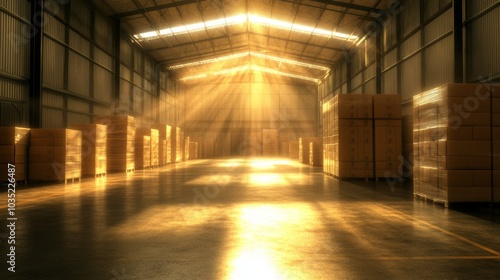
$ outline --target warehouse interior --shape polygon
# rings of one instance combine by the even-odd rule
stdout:
[[[495,279],[500,273],[500,0],[26,0],[0,0],[0,161],[3,168],[0,172],[0,253],[2,279],[468,279]]]

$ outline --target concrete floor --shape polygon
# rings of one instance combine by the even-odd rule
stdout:
[[[466,211],[447,210],[440,205],[427,204],[413,199],[408,182],[391,187],[388,182],[340,181],[323,175],[320,168],[301,165],[288,160],[240,159],[194,161],[152,170],[140,171],[127,175],[115,174],[99,180],[90,179],[74,184],[31,187],[17,186],[16,273],[7,272],[7,249],[5,225],[0,230],[1,279],[260,279],[500,279],[500,216],[492,210],[470,209]],[[6,224],[7,213],[6,204],[0,206],[0,222]],[[7,192],[3,189],[1,200],[6,202]]]

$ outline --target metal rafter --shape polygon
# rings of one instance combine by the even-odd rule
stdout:
[[[152,7],[146,7],[142,9],[144,10],[136,10],[125,12],[119,13],[115,15],[116,17],[121,18],[127,17],[144,14],[145,13],[152,12],[160,10],[173,8],[177,8],[180,6],[192,4],[196,3],[199,1],[204,1],[202,0],[186,0],[182,1],[160,5],[156,5]]]
[[[329,0],[310,0],[312,1],[329,5],[337,6],[355,10],[358,10],[368,12],[374,12],[378,13],[382,11],[381,10],[374,7],[365,6],[354,4],[353,5],[352,1],[348,3],[344,2]]]
[[[358,13],[354,13],[347,10],[344,10],[328,8],[327,4],[323,3],[323,7],[319,6],[316,6],[302,2],[301,5],[304,6],[312,8],[321,9],[321,10],[334,12],[347,14],[350,15],[356,16],[363,20],[370,21],[376,20],[376,16],[374,15],[370,15],[366,16],[362,14]],[[293,3],[291,4],[297,3],[296,1],[288,0],[279,0],[282,2],[289,3]]]

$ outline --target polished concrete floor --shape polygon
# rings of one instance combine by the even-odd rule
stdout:
[[[98,180],[88,179],[80,183],[30,187],[17,185],[16,273],[7,272],[6,205],[7,194],[2,186],[0,212],[0,241],[1,279],[256,279],[500,279],[500,220],[496,211],[483,209],[458,211],[414,200],[408,182],[394,185],[385,181],[373,182],[357,181],[341,182],[322,174],[321,168],[306,166],[283,159],[248,158],[192,161],[168,167],[125,174],[115,174]]]

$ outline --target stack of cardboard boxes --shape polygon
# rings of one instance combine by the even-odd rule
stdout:
[[[134,117],[128,116],[112,115],[114,116],[97,116],[94,123],[107,125],[107,147],[106,151],[107,165],[107,169],[108,173],[119,172],[127,172],[135,170],[135,137],[136,123]]]
[[[199,158],[199,147],[198,142],[194,142],[192,141],[190,142],[189,143],[189,158],[190,160],[194,160]]]
[[[167,125],[166,128],[166,164],[169,164],[173,162],[172,159],[172,148],[173,150],[172,141],[172,127],[169,125]]]
[[[397,171],[399,164],[398,160],[401,153],[401,101],[399,95],[371,95],[339,94],[323,104],[323,144],[324,163],[323,167],[324,173],[340,178],[363,178],[400,177],[402,173]]]
[[[151,128],[159,130],[158,131],[158,146],[159,144],[158,151],[158,166],[162,166],[167,164],[167,135],[167,125],[165,124],[156,124],[151,126],[153,127]]]
[[[486,85],[462,84],[448,84],[417,95],[413,98],[414,132],[414,194],[447,204],[457,202],[491,202],[491,171],[492,148],[490,97],[490,87]]]
[[[309,156],[310,156],[309,160],[309,164],[315,166],[322,166],[323,164],[323,151],[322,142],[316,141],[309,143]]]
[[[15,177],[16,181],[26,181],[28,178],[28,150],[30,134],[30,128],[14,127],[0,127],[0,165],[5,168],[0,173],[0,181],[4,182],[9,180],[7,169],[9,163],[15,166]]]
[[[177,163],[181,161],[182,160],[181,143],[181,129],[178,127],[173,127],[171,133],[171,163]]]
[[[289,153],[289,158],[293,160],[299,160],[299,141],[290,141],[288,145],[289,146],[289,150],[288,155]]]
[[[278,130],[276,129],[263,129],[262,140],[262,146],[263,156],[278,156],[279,154],[279,139]]]
[[[375,140],[374,138],[375,148],[375,157],[374,161],[375,167],[375,178],[394,178],[402,176],[402,157],[402,139],[401,116],[401,100],[400,95],[386,95],[373,95],[373,108],[374,128]]]
[[[151,156],[152,147],[151,142],[151,134],[152,130],[147,128],[139,128],[136,130],[135,151],[135,165],[136,169],[143,169],[150,168],[152,163]]]
[[[311,152],[310,147],[310,143],[313,142],[320,142],[318,137],[303,137],[299,138],[299,152],[298,159],[300,163],[307,164],[311,164],[310,159],[311,158],[310,154]]]
[[[151,129],[151,167],[158,167],[159,165],[159,149],[160,145],[159,136],[159,130],[157,129]]]
[[[106,162],[107,129],[106,125],[94,124],[84,124],[80,125],[72,125],[68,128],[82,131],[82,176],[85,177],[105,175],[107,171]]]
[[[189,136],[184,138],[185,139],[184,144],[184,160],[189,160],[190,158],[190,148],[189,150],[190,146],[190,138]]]
[[[82,141],[82,132],[78,130],[66,129],[32,129],[30,133],[29,162],[29,179],[36,181],[62,181],[66,182],[69,179],[81,179]]]

